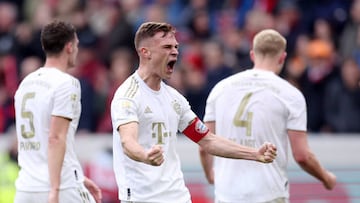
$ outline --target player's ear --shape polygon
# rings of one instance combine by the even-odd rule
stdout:
[[[279,63],[280,65],[284,64],[287,54],[286,52],[283,52],[279,58],[278,64]]]
[[[149,49],[145,47],[141,47],[140,50],[141,55],[142,55],[146,58],[148,59],[151,58],[151,53]]]
[[[69,42],[67,43],[66,43],[64,48],[67,54],[68,52],[69,54],[73,52],[74,50],[74,43],[73,42]]]
[[[255,54],[253,50],[250,50],[250,53],[249,53],[251,61],[254,62],[255,60]]]

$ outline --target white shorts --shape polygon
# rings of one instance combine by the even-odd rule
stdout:
[[[59,203],[95,203],[95,199],[93,197],[84,185],[83,183],[80,183],[77,188],[71,188],[63,189],[59,191]],[[49,192],[36,192],[20,191],[16,191],[15,200],[14,198],[14,203],[47,203],[48,201],[48,196]]]
[[[280,197],[282,198],[278,198],[270,201],[264,202],[260,202],[263,203],[289,203],[289,199],[288,198]],[[228,202],[220,201],[216,199],[215,198],[215,203],[234,203],[232,202]]]
[[[127,201],[121,200],[121,203],[148,203],[150,202],[145,202],[131,201]],[[190,199],[189,201],[185,202],[188,203],[192,203]]]

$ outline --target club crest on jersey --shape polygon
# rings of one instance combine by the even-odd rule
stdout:
[[[176,112],[179,116],[181,112],[181,108],[179,103],[175,100],[172,102],[172,106],[175,112]]]
[[[197,132],[202,134],[207,132],[207,128],[204,123],[200,120],[197,120],[195,124],[195,129]]]
[[[131,107],[131,103],[128,101],[122,101],[121,103],[121,107],[124,108],[130,108]]]
[[[72,101],[76,101],[77,97],[77,95],[75,94],[71,94],[70,99]]]

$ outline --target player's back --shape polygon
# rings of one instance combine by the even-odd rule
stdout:
[[[275,196],[287,196],[288,194],[286,171],[288,149],[287,138],[287,129],[294,127],[302,131],[306,122],[305,107],[305,103],[301,93],[287,82],[271,72],[251,69],[232,76],[220,82],[212,91],[209,97],[204,121],[216,120],[216,134],[228,136],[227,138],[243,145],[257,148],[266,141],[274,143],[278,148],[278,155],[273,164],[261,164],[254,162],[242,160],[233,160],[215,157],[215,193],[223,201],[235,201],[239,202],[254,201],[264,201],[270,199]],[[301,116],[295,122],[291,121],[294,115]],[[236,184],[229,189],[228,184]],[[295,123],[300,121],[304,123]]]
[[[49,182],[47,155],[48,139],[51,117],[53,115],[62,116],[71,120],[67,138],[67,145],[64,165],[63,169],[67,167],[72,168],[71,174],[77,169],[80,177],[82,172],[79,168],[78,161],[73,150],[72,142],[74,141],[74,136],[78,122],[81,110],[80,101],[80,88],[79,81],[73,77],[55,68],[41,68],[27,75],[21,83],[15,95],[16,131],[17,131],[19,158],[19,164],[21,168],[17,182],[17,187],[29,191],[47,191]],[[71,173],[64,170],[61,175]],[[62,184],[70,184],[62,180]]]

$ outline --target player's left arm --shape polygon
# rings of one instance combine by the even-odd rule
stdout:
[[[61,182],[61,171],[64,159],[66,147],[66,142],[67,132],[70,124],[70,120],[66,118],[57,116],[51,116],[50,127],[48,142],[48,167],[50,182],[49,202],[58,202],[60,186]]]
[[[304,131],[288,130],[289,139],[294,159],[299,165],[305,171],[316,178],[321,181],[326,189],[331,190],[335,187],[336,183],[336,176],[331,172],[326,169],[321,165],[319,160],[311,150],[308,144],[307,133]]]
[[[102,195],[101,189],[90,179],[86,177],[84,177],[84,184],[85,186],[89,191],[94,198],[96,202],[97,203],[101,203]]]
[[[195,142],[199,144],[202,149],[211,154],[214,155],[227,158],[240,159],[252,160],[264,163],[271,163],[275,159],[276,155],[276,146],[270,143],[265,143],[258,149],[241,145],[217,135],[213,133],[203,124],[201,120],[197,118],[193,119],[183,132],[184,134]]]
[[[205,149],[200,146],[199,147],[199,151],[201,163],[207,180],[209,184],[214,184],[214,180],[213,163],[213,155],[209,154]],[[215,132],[215,122],[205,122],[205,124],[211,132]]]

